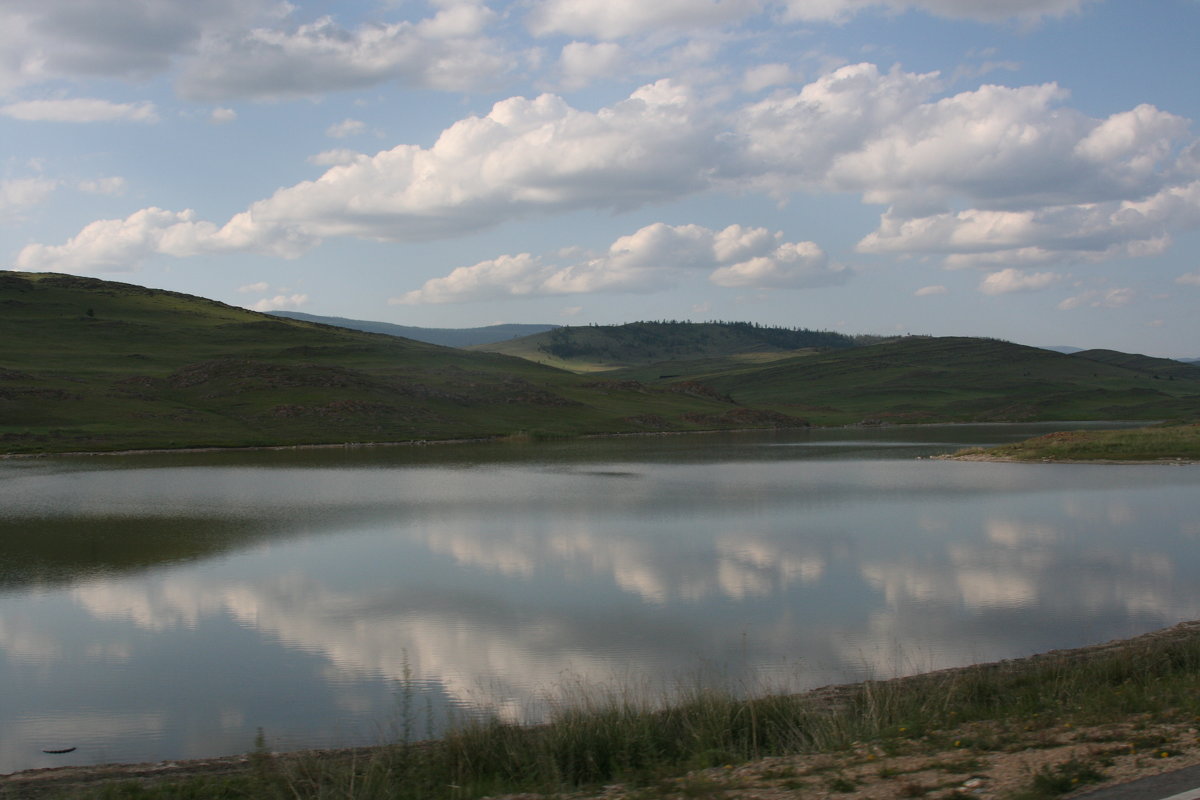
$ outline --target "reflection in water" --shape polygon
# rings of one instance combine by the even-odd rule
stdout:
[[[388,735],[405,681],[435,722],[451,710],[488,705],[510,719],[535,720],[548,701],[577,684],[664,689],[708,666],[737,686],[796,688],[1013,656],[1134,634],[1200,614],[1187,574],[1195,574],[1200,473],[1190,469],[951,463],[913,460],[947,446],[928,440],[903,444],[893,432],[855,432],[851,458],[822,437],[820,447],[786,447],[787,437],[721,437],[597,443],[526,449],[464,461],[459,450],[269,454],[0,463],[0,686],[0,771],[52,764],[190,757],[248,750],[259,726],[278,747],[376,742]],[[79,748],[69,756],[44,756],[41,748],[61,744]],[[974,430],[954,426],[942,438],[960,442]]]

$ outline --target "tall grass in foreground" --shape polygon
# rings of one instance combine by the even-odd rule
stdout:
[[[557,710],[548,724],[524,727],[493,720],[469,722],[434,742],[402,741],[369,751],[273,756],[259,749],[242,773],[217,779],[106,786],[83,796],[111,798],[466,798],[518,792],[554,793],[615,782],[649,783],[693,769],[742,762],[766,756],[841,750],[855,743],[928,742],[931,750],[948,745],[961,724],[983,720],[1041,726],[1125,721],[1130,715],[1152,714],[1161,719],[1200,714],[1200,623],[1153,634],[1121,645],[828,689],[803,695],[768,695],[745,699],[727,692],[695,688],[664,709],[620,692],[598,692]]]

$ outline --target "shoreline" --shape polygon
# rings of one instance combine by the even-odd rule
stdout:
[[[529,442],[535,439],[522,439],[521,432],[501,436],[366,442],[225,446],[215,445],[172,448],[137,448],[120,450],[19,453],[0,453],[0,460],[33,458],[148,455],[237,452],[263,452],[293,450],[384,448],[395,447],[414,447],[471,444],[496,444]],[[952,427],[978,425],[1043,425],[1114,424],[1136,426],[1153,423],[1134,420],[1063,420],[1059,421],[966,422],[890,423],[879,424],[863,422],[840,425],[811,425],[765,428],[745,428],[594,433],[548,437],[544,441],[559,441],[635,437],[657,437],[781,431],[859,429]],[[1002,457],[963,457],[956,460],[972,460],[1017,461]],[[956,459],[955,454],[942,454],[925,458],[943,460]],[[1110,463],[1129,463],[1115,460]],[[1085,463],[1071,461],[1062,463]]]
[[[253,752],[203,758],[134,763],[106,763],[90,765],[33,768],[0,775],[0,798],[16,791],[20,797],[70,797],[75,791],[90,792],[111,784],[142,780],[155,783],[177,780],[218,779],[244,775],[261,766],[264,758],[273,763],[309,759],[330,764],[360,763],[396,747],[395,743],[337,749],[310,749],[281,752]],[[837,708],[865,689],[869,693],[889,688],[918,690],[980,675],[1001,676],[1034,671],[1051,664],[1062,670],[1156,646],[1169,646],[1200,638],[1200,620],[1187,620],[1125,639],[1116,639],[1075,648],[1057,649],[1022,657],[947,668],[889,679],[828,685],[792,695],[822,708]],[[737,766],[735,774],[743,774],[786,759],[825,760],[863,758],[872,763],[876,758],[869,743],[857,743],[852,751],[802,753],[758,759]],[[1106,783],[1116,783],[1200,762],[1200,752],[1193,752],[1168,762],[1158,759],[1127,766],[1119,777]],[[699,771],[730,776],[732,767]],[[1083,737],[1086,729],[1082,726],[1070,735]],[[1044,736],[1035,749],[1045,749]],[[969,725],[989,725],[986,719]],[[1195,734],[1194,722],[1185,724]],[[522,726],[530,731],[542,726]],[[609,786],[603,796],[612,797]],[[589,796],[575,791],[573,797]],[[681,780],[696,773],[690,770]],[[410,746],[422,747],[421,741]],[[1062,746],[1073,746],[1070,740]]]
[[[1122,465],[1195,466],[1199,461],[1176,457],[1156,459],[1089,459],[1033,458],[1019,458],[1008,456],[989,455],[985,453],[951,454],[938,455],[929,457],[930,460],[940,460],[974,462],[1038,464]]]

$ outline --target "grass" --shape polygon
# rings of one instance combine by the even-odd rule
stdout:
[[[271,755],[260,744],[236,774],[184,779],[157,777],[87,787],[69,796],[115,800],[174,798],[462,798],[525,792],[555,795],[621,782],[634,788],[631,797],[724,797],[697,768],[732,766],[768,756],[840,752],[867,746],[881,751],[899,739],[942,753],[954,739],[965,752],[941,767],[962,773],[974,770],[977,762],[961,732],[982,721],[999,730],[1105,724],[1144,714],[1158,721],[1197,718],[1200,707],[1200,629],[1188,625],[1124,644],[846,687],[804,695],[770,695],[742,699],[727,692],[694,688],[665,707],[629,697],[628,692],[601,693],[560,709],[546,725],[523,727],[492,720],[466,721],[439,740],[425,742],[401,741],[366,752]],[[1055,797],[1102,776],[1103,759],[1068,761],[1035,773],[1024,800]],[[831,792],[852,792],[855,781],[836,770],[817,779]],[[1168,746],[1157,740],[1145,743],[1156,758]],[[908,779],[909,796],[920,796],[927,787]],[[777,771],[770,777],[802,785],[789,772]]]
[[[956,456],[982,456],[1028,461],[1144,461],[1169,460],[1200,461],[1200,422],[1185,422],[1123,430],[1057,432],[1011,444],[988,448],[971,448],[958,452]]]
[[[1200,402],[1200,367],[1104,350],[1067,355],[993,340],[955,337],[908,337],[862,346],[837,335],[730,324],[652,323],[572,329],[576,346],[631,362],[624,368],[582,375],[513,356],[442,347],[389,336],[264,315],[204,299],[125,284],[61,275],[0,271],[0,454],[197,447],[230,447],[495,438],[526,432],[531,438],[598,434],[837,425],[871,421],[894,423],[1172,418],[1193,415]]]
[[[745,422],[722,417],[738,407],[729,400],[631,384],[592,387],[586,377],[512,357],[447,348],[394,337],[268,316],[191,296],[118,283],[59,275],[0,272],[0,452],[23,453],[202,447],[224,447],[495,438],[525,431],[548,437],[667,430],[682,431],[737,427]]]

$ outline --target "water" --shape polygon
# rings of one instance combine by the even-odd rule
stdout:
[[[537,720],[554,701],[600,685],[663,694],[682,681],[720,681],[737,688],[801,688],[1015,656],[1129,636],[1200,615],[1192,576],[1200,570],[1200,468],[963,463],[924,459],[974,442],[995,443],[1048,430],[1031,426],[942,426],[921,428],[621,439],[541,444],[54,458],[0,461],[0,772],[50,765],[174,759],[246,752],[260,727],[274,748],[371,744],[397,736],[407,720],[418,734],[485,706],[513,720]],[[74,746],[65,756],[41,751]]]

